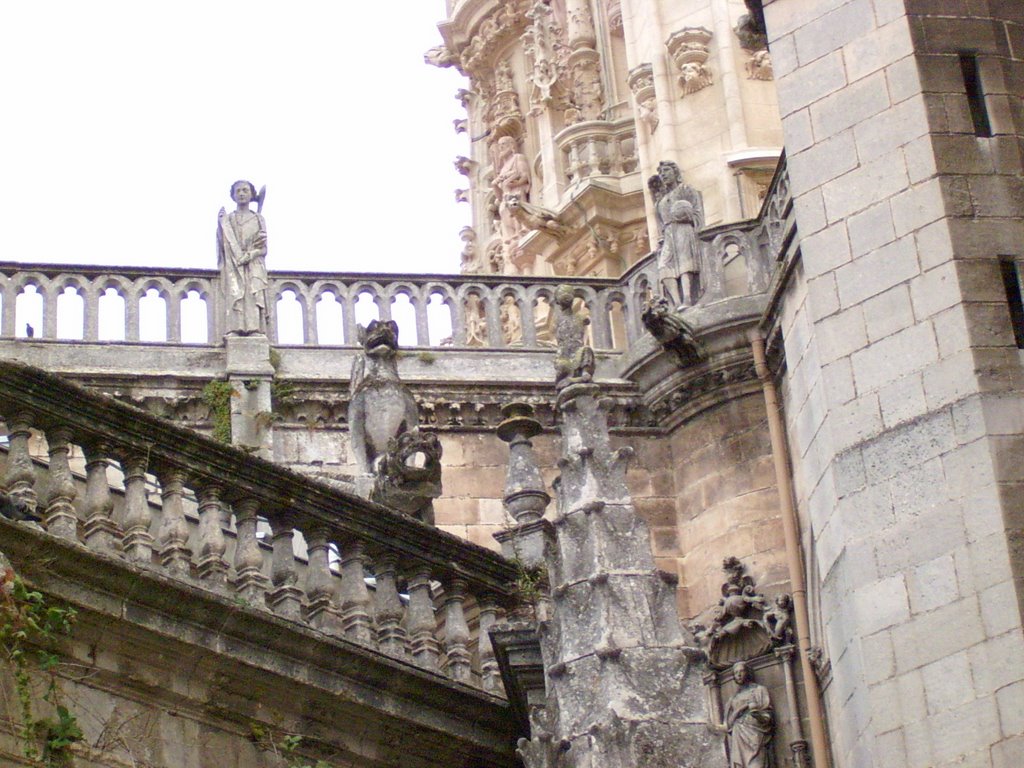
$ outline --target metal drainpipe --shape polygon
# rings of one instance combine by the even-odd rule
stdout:
[[[813,760],[816,768],[831,768],[831,755],[826,734],[817,675],[810,661],[810,629],[803,561],[799,536],[799,526],[795,508],[789,459],[783,423],[776,388],[766,361],[764,338],[759,331],[751,331],[750,338],[756,373],[762,384],[766,407],[773,459],[781,511],[789,576],[791,585],[803,685],[807,702]]]

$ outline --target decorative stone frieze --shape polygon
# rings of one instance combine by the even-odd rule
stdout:
[[[712,32],[703,27],[687,27],[671,35],[665,43],[670,55],[680,72],[678,84],[684,94],[691,94],[713,84],[712,70],[707,62],[710,54],[709,45],[712,38]]]
[[[653,73],[653,66],[649,63],[639,65],[629,72],[627,83],[633,95],[639,119],[647,125],[650,132],[654,133],[659,123],[659,118],[657,112],[657,101]]]

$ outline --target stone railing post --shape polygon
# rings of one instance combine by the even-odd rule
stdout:
[[[35,515],[38,501],[35,488],[36,478],[34,464],[29,451],[30,429],[34,417],[29,413],[18,413],[8,419],[9,431],[9,447],[6,470],[3,480],[4,490],[14,501],[23,505],[30,514]]]
[[[210,587],[216,589],[221,589],[227,586],[228,564],[225,558],[226,544],[223,529],[226,522],[227,512],[221,497],[223,490],[217,483],[207,483],[199,489],[199,555],[197,569],[200,580]]]
[[[122,462],[124,477],[125,494],[123,524],[125,557],[131,562],[147,565],[151,564],[154,540],[150,532],[152,516],[147,497],[145,477],[148,465],[148,454],[132,450],[124,458]]]
[[[481,682],[484,690],[499,695],[504,695],[504,687],[489,632],[497,620],[498,606],[493,596],[484,594],[479,599],[478,645],[478,654],[480,661]]]
[[[414,662],[423,668],[433,671],[438,671],[440,651],[440,646],[435,636],[436,622],[432,593],[430,568],[426,566],[417,566],[410,577],[408,584],[409,599],[407,621],[407,625],[410,637],[410,651]]]
[[[176,469],[168,469],[159,473],[162,499],[162,517],[157,539],[161,564],[172,575],[179,578],[186,578],[190,577],[192,552],[188,545],[189,531],[185,517],[183,501],[184,484],[186,477],[183,471]]]
[[[397,557],[394,553],[382,552],[374,558],[376,582],[375,607],[378,646],[381,651],[390,655],[400,657],[406,657],[407,632],[401,624],[404,612],[397,588]]]
[[[110,453],[107,445],[103,443],[91,443],[84,446],[86,462],[86,492],[82,511],[84,519],[84,541],[90,549],[110,554],[115,553],[120,548],[121,532],[112,517],[113,506],[107,474]]]
[[[342,603],[343,625],[345,636],[354,641],[366,645],[374,645],[375,637],[373,625],[372,602],[365,583],[365,565],[366,557],[362,542],[353,539],[340,544],[340,562],[342,574]]]
[[[330,569],[328,532],[326,528],[313,527],[306,531],[307,547],[306,589],[307,603],[307,618],[310,625],[330,634],[340,634],[342,625],[340,612],[338,608],[333,574]]]
[[[48,444],[49,462],[47,497],[47,503],[44,515],[44,524],[48,532],[61,538],[77,541],[77,531],[78,519],[73,503],[77,491],[72,478],[68,457],[70,449],[71,430],[66,427],[60,426],[46,430],[46,436]]]
[[[274,588],[267,594],[267,601],[273,611],[284,618],[297,621],[302,619],[302,591],[297,585],[298,576],[296,571],[293,544],[293,523],[288,516],[280,516],[272,521],[272,545],[273,551],[271,580]]]
[[[467,586],[464,579],[454,576],[447,580],[445,587],[444,609],[445,617],[445,640],[446,674],[454,680],[468,684],[472,682],[472,655],[468,647],[470,635],[464,612],[464,604]]]
[[[247,497],[240,500],[233,505],[236,522],[236,540],[234,566],[235,574],[233,585],[238,595],[248,603],[261,607],[265,605],[265,596],[269,582],[263,572],[263,559],[257,534],[259,503],[255,498]]]

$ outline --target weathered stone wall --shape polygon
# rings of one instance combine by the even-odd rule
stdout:
[[[1012,766],[1024,761],[1022,710],[1024,651],[1014,558],[1020,558],[1021,360],[1013,342],[996,256],[1020,253],[1022,204],[1019,143],[1022,8],[1019,3],[876,0],[777,0],[766,7],[802,253],[786,287],[780,315],[787,367],[784,393],[799,502],[819,590],[822,641],[832,664],[833,680],[826,692],[835,757],[839,766]],[[957,53],[977,51],[997,136],[975,137]]]
[[[671,439],[674,478],[678,493],[675,509],[679,543],[680,615],[693,617],[718,602],[721,596],[723,557],[736,556],[744,562],[761,590],[771,595],[789,590],[777,495],[763,397],[758,393],[724,403],[699,415],[676,430]]]

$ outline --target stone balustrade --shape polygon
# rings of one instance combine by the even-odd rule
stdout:
[[[560,283],[570,284],[589,317],[592,346],[601,351],[621,350],[633,344],[644,331],[640,320],[645,300],[658,289],[656,260],[653,253],[635,264],[620,279],[482,275],[424,275],[288,272],[270,272],[271,334],[273,344],[313,347],[357,345],[357,326],[373,319],[395,319],[401,329],[400,340],[404,347],[434,348],[543,349],[553,345],[554,290]],[[223,314],[219,274],[212,270],[147,269],[6,263],[0,263],[0,337],[27,337],[62,340],[222,344]],[[785,162],[783,158],[758,219],[708,228],[699,233],[705,250],[702,303],[765,292],[778,255],[787,241],[787,213],[791,208]],[[632,141],[619,123],[596,121],[577,124],[558,135],[573,174],[606,172],[629,173],[635,171],[635,158],[622,148]]]
[[[561,176],[570,185],[598,177],[612,177],[617,178],[638,172],[639,163],[634,119],[628,118],[612,121],[585,121],[571,126],[561,131],[555,138],[559,151]]]
[[[211,440],[136,409],[89,392],[52,375],[18,363],[0,362],[0,412],[7,426],[9,446],[5,473],[0,482],[5,492],[40,517],[49,535],[237,600],[286,619],[491,692],[500,691],[500,677],[486,631],[501,610],[514,604],[515,566],[496,554],[365,500],[333,484],[324,484]],[[38,483],[28,449],[32,433],[44,435],[49,456],[45,481]],[[85,457],[85,491],[81,499],[67,459],[73,445],[81,448]],[[108,474],[115,469],[123,475],[123,501],[114,511]],[[162,502],[156,516],[149,489],[158,485]],[[294,556],[299,536],[307,553],[304,564]]]

